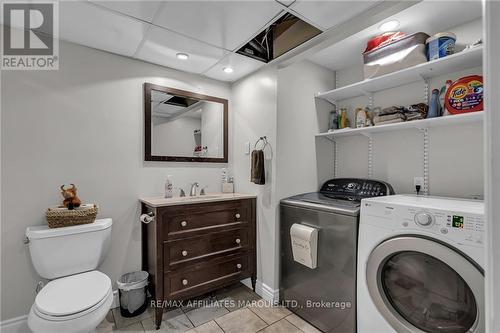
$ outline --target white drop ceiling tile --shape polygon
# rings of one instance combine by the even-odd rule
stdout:
[[[290,7],[290,8],[322,28],[325,30],[347,21],[357,15],[376,5],[381,0],[363,1],[319,1],[297,0]]]
[[[122,13],[148,22],[152,22],[154,16],[159,9],[162,4],[162,1],[92,1],[92,2],[105,7]]]
[[[143,60],[157,64],[184,71],[195,73],[202,73],[224,57],[228,53],[226,51],[180,35],[158,27],[152,27],[140,49],[134,57]],[[189,59],[185,60],[181,60],[176,57],[177,53],[185,53],[189,55]]]
[[[282,8],[277,2],[268,0],[269,1],[169,1],[165,2],[161,10],[155,19],[154,24],[158,25],[191,37],[228,50],[233,50],[246,42],[257,33],[271,20],[282,11]]]
[[[243,77],[248,74],[257,70],[266,64],[248,57],[233,53],[231,53],[204,74],[209,77],[217,80],[233,82]],[[224,67],[231,67],[234,71],[231,73],[226,73],[223,71]]]
[[[297,0],[275,0],[278,2],[288,7],[289,6]]]
[[[59,4],[59,35],[61,39],[87,46],[123,55],[129,56],[133,55],[148,29],[148,25],[131,18],[118,14],[106,10],[85,2],[61,2]]]

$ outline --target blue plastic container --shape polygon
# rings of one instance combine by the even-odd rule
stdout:
[[[427,56],[428,61],[429,61],[445,57],[454,53],[455,49],[456,35],[450,32],[445,32],[443,33],[439,33],[431,37],[426,40]]]

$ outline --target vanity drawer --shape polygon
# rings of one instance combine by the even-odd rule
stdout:
[[[204,204],[190,205],[172,208],[167,211],[164,218],[166,222],[163,235],[164,239],[171,238],[185,237],[190,233],[198,232],[201,234],[207,232],[207,229],[219,227],[226,225],[233,225],[235,226],[243,224],[248,225],[251,215],[251,205],[249,200],[242,200],[240,201],[222,202],[215,204]]]
[[[249,276],[250,254],[245,254],[237,256],[233,256],[201,265],[196,265],[186,269],[164,274],[164,290],[166,298],[175,299],[181,299],[190,297],[192,295],[198,295],[211,290],[221,285],[227,284],[230,280],[238,281]]]
[[[201,259],[206,260],[216,256],[225,255],[230,252],[238,251],[247,249],[249,245],[250,231],[249,227],[234,229],[216,232],[212,232],[205,235],[168,241],[164,243],[164,263],[165,271],[180,264],[191,264]]]

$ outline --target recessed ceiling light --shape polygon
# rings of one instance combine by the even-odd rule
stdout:
[[[379,26],[379,30],[383,32],[393,31],[397,29],[400,25],[400,22],[396,20],[392,20],[383,23]]]
[[[229,67],[224,67],[223,70],[225,73],[229,74],[234,72],[233,68]]]
[[[185,53],[177,53],[176,56],[179,59],[183,60],[187,60],[189,57],[189,55]]]

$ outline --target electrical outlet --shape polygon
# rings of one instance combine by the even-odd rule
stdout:
[[[414,179],[413,183],[414,187],[419,186],[422,188],[424,185],[424,178],[422,177],[414,177]]]

